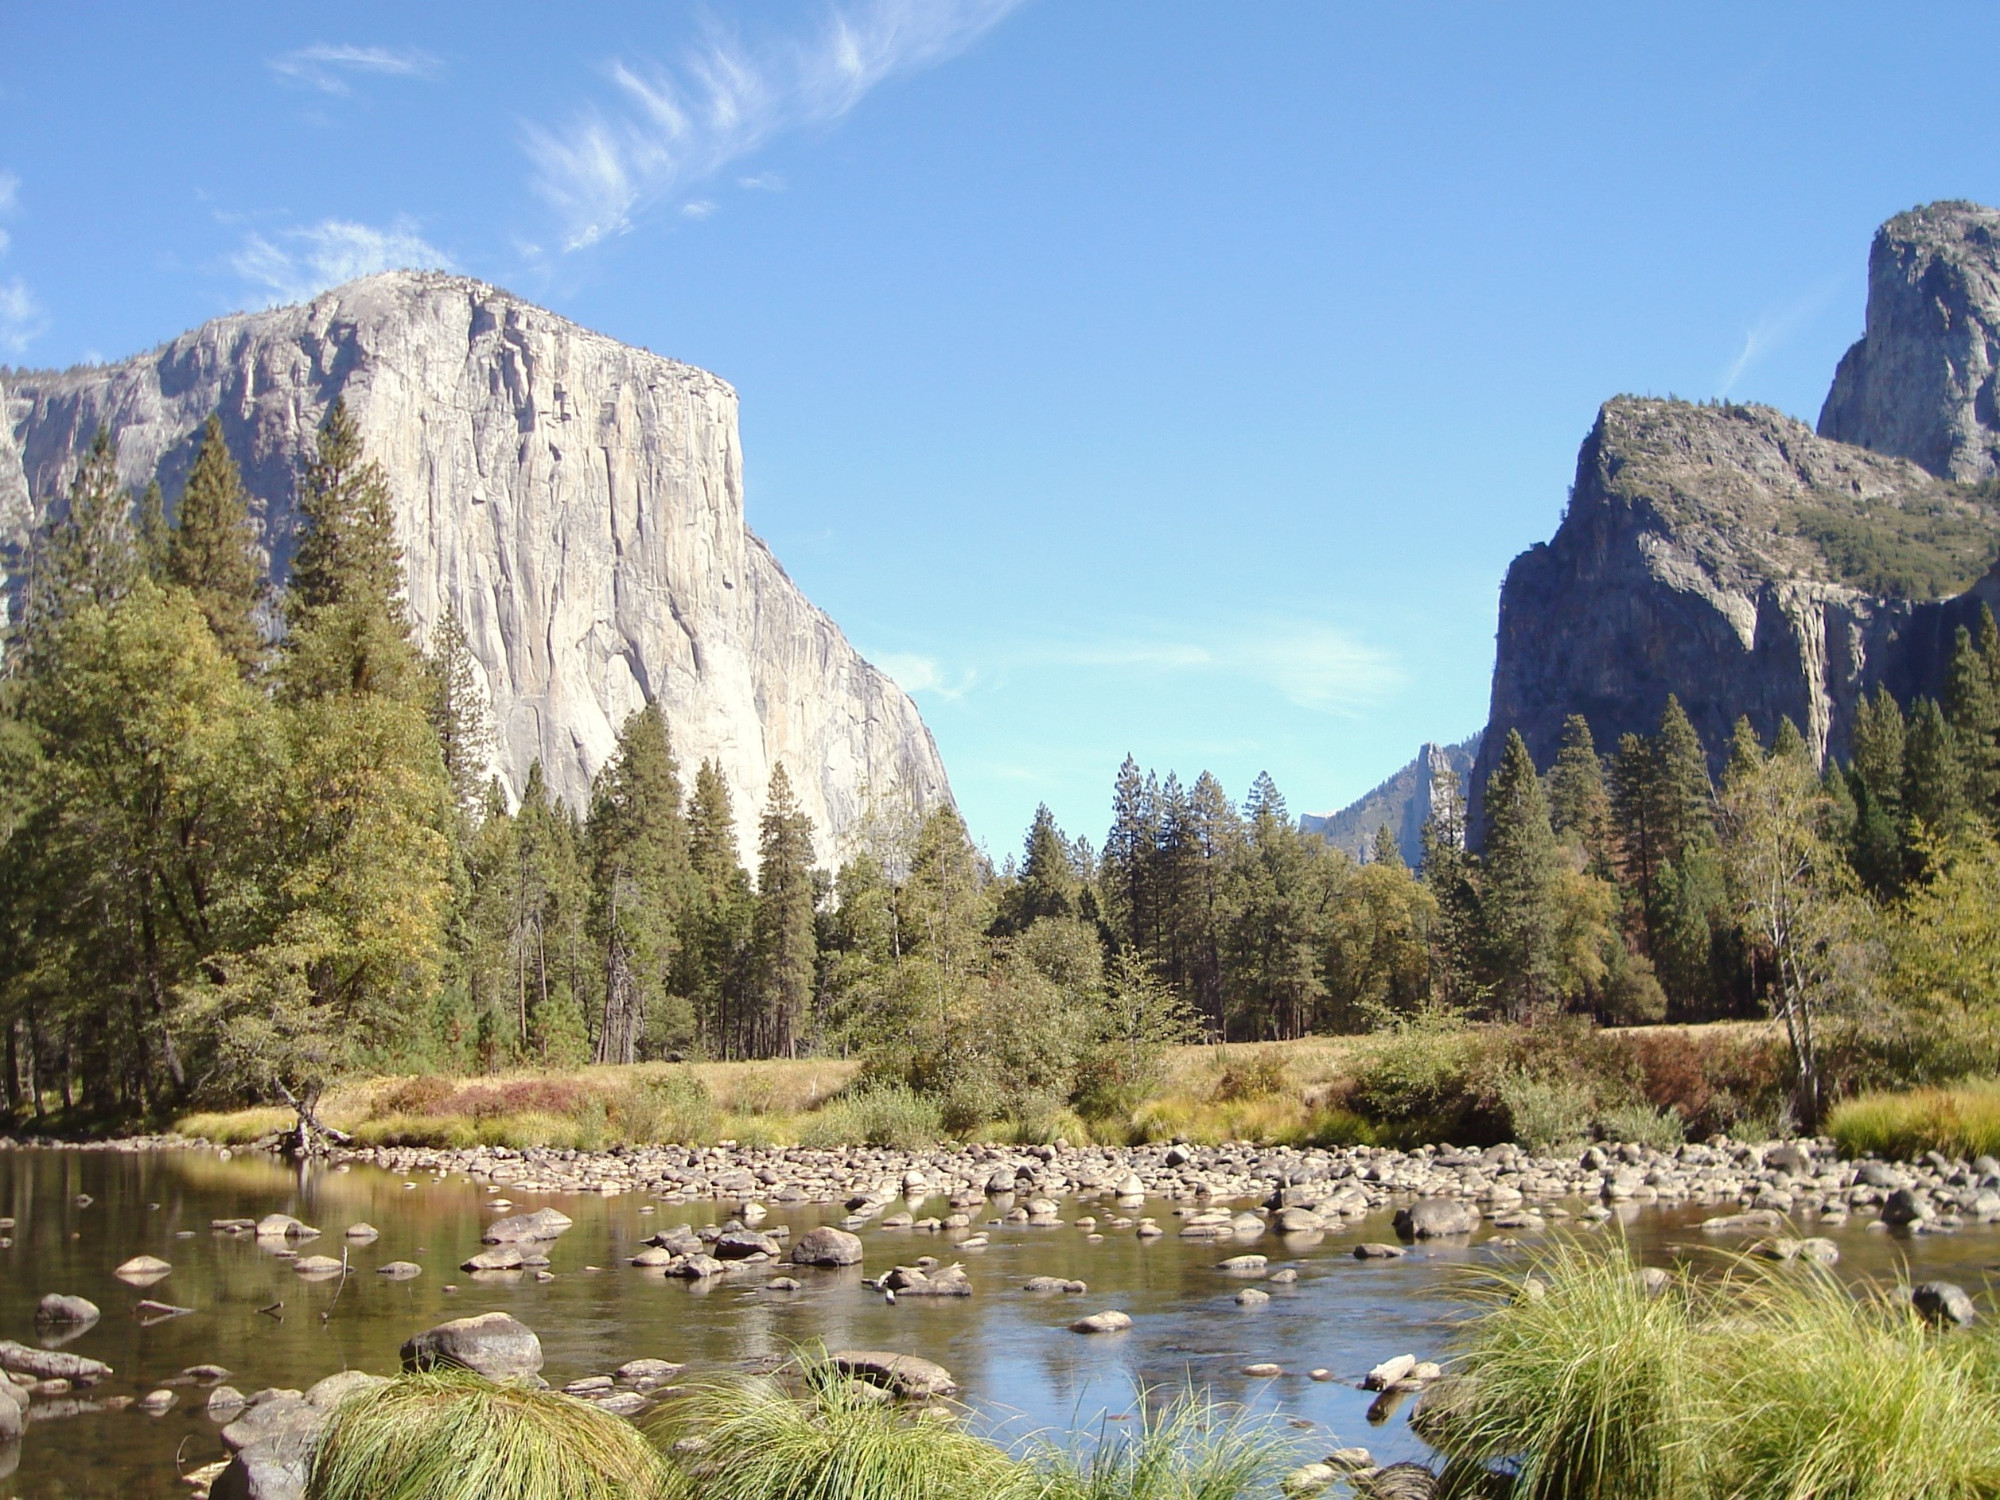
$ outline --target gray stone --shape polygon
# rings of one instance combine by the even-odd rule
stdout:
[[[828,1355],[829,1362],[842,1373],[907,1398],[924,1398],[949,1394],[957,1389],[955,1379],[945,1367],[917,1356],[891,1352],[852,1349],[836,1351]]]
[[[568,1230],[574,1221],[555,1209],[545,1208],[532,1213],[504,1218],[489,1224],[481,1238],[488,1245],[501,1245],[552,1241]]]
[[[495,1312],[446,1322],[414,1336],[402,1346],[401,1359],[405,1370],[422,1370],[441,1364],[464,1367],[493,1380],[533,1376],[542,1368],[543,1356],[538,1336],[508,1314]]]
[[[771,1235],[745,1229],[725,1233],[717,1238],[712,1253],[720,1260],[740,1260],[760,1255],[775,1258],[782,1253],[782,1245]]]
[[[420,1264],[399,1260],[386,1263],[377,1268],[377,1274],[397,1280],[406,1280],[420,1276],[423,1269]]]
[[[49,1294],[40,1299],[35,1316],[38,1325],[69,1325],[94,1323],[101,1317],[101,1311],[96,1304],[82,1297],[59,1294]]]
[[[1133,1326],[1133,1319],[1123,1311],[1109,1310],[1075,1320],[1069,1326],[1072,1331],[1088,1334],[1112,1333],[1127,1330]]]
[[[716,376],[601,336],[485,283],[443,273],[394,271],[351,282],[301,306],[223,317],[126,363],[5,377],[10,441],[0,442],[0,558],[20,558],[43,510],[60,495],[100,419],[110,422],[124,482],[141,485],[159,473],[172,505],[195,433],[217,409],[251,494],[261,550],[289,556],[299,463],[332,398],[345,398],[368,452],[387,468],[415,633],[427,642],[449,609],[463,622],[498,732],[494,768],[518,795],[537,759],[553,792],[579,810],[626,717],[657,697],[684,765],[715,760],[732,795],[743,836],[752,841],[774,764],[786,764],[828,862],[848,854],[885,798],[915,818],[951,801],[944,766],[912,700],[805,598],[743,519],[743,460],[735,390]],[[22,578],[16,567],[0,584],[15,594]]]
[[[1933,1217],[1933,1211],[1929,1203],[1912,1189],[1898,1188],[1889,1194],[1882,1205],[1881,1216],[1883,1222],[1895,1226],[1925,1221]]]
[[[833,1226],[820,1226],[805,1232],[793,1245],[789,1258],[794,1264],[816,1266],[846,1266],[860,1263],[863,1258],[863,1244],[859,1237]]]
[[[1978,1318],[1971,1298],[1960,1285],[1945,1281],[1931,1281],[1914,1286],[1911,1292],[1911,1302],[1916,1312],[1928,1322],[1941,1326],[1947,1323],[1962,1327],[1971,1326]]]
[[[1425,1239],[1468,1234],[1479,1228],[1480,1216],[1476,1207],[1455,1199],[1441,1198],[1423,1198],[1397,1211],[1393,1220],[1396,1233],[1407,1239]]]
[[[0,1340],[0,1370],[32,1376],[38,1379],[64,1379],[83,1385],[94,1384],[113,1373],[112,1367],[104,1362],[55,1350],[35,1349],[11,1340]]]

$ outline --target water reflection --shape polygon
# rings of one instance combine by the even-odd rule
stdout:
[[[1394,1354],[1435,1355],[1457,1314],[1448,1294],[1455,1267],[1517,1264],[1540,1235],[1427,1249],[1395,1261],[1356,1261],[1355,1242],[1393,1239],[1386,1213],[1331,1235],[1181,1240],[1171,1203],[1122,1211],[1133,1225],[1114,1230],[1110,1203],[1063,1204],[1063,1227],[1005,1223],[1003,1209],[981,1208],[959,1236],[869,1227],[865,1267],[798,1271],[798,1291],[766,1291],[756,1279],[689,1284],[624,1264],[657,1229],[715,1217],[712,1206],[655,1206],[645,1198],[494,1193],[465,1178],[287,1166],[256,1156],[0,1151],[0,1215],[15,1219],[12,1248],[0,1249],[0,1334],[110,1362],[116,1373],[78,1403],[142,1396],[190,1365],[220,1363],[238,1389],[304,1385],[343,1368],[392,1372],[402,1340],[441,1319],[494,1310],[511,1312],[542,1335],[552,1382],[606,1372],[637,1356],[686,1362],[691,1374],[750,1367],[806,1343],[898,1349],[938,1360],[954,1371],[982,1419],[1010,1434],[1092,1427],[1132,1412],[1135,1385],[1175,1387],[1189,1380],[1296,1420],[1311,1457],[1346,1443],[1364,1443],[1385,1460],[1420,1455],[1402,1410],[1369,1412],[1376,1397],[1355,1387],[1367,1368]],[[222,1455],[215,1424],[187,1393],[163,1415],[112,1409],[52,1418],[56,1402],[40,1402],[24,1444],[0,1457],[21,1500],[76,1496],[176,1497],[176,1472]],[[1909,1241],[1856,1226],[1834,1229],[1848,1274],[1946,1276],[1979,1287],[2000,1233],[1987,1228]],[[577,1222],[549,1251],[553,1278],[459,1271],[504,1197],[520,1212],[554,1205]],[[1692,1226],[1714,1210],[1623,1206],[1615,1219],[1651,1264],[1716,1254]],[[905,1298],[891,1305],[863,1279],[927,1253],[963,1263],[976,1289],[970,1298]],[[103,1309],[95,1326],[36,1330],[34,1305],[46,1291],[86,1297]],[[275,1240],[211,1229],[212,1220],[257,1219],[275,1211],[320,1229],[316,1239]],[[1222,1274],[1216,1262],[1250,1250],[1300,1271],[1291,1286]],[[157,1255],[173,1267],[150,1291],[124,1285],[112,1270],[136,1255]],[[1067,1331],[1074,1318],[1109,1308],[1133,1315],[1131,1331],[1094,1337]],[[352,1276],[301,1277],[291,1257],[346,1253]],[[773,1211],[763,1227],[788,1224],[794,1234],[841,1216],[832,1208]],[[1085,1281],[1088,1293],[1025,1293],[1022,1284],[1036,1274]],[[155,1321],[135,1314],[146,1300],[194,1309]],[[1270,1303],[1246,1308],[1233,1299],[1246,1284],[1270,1291]],[[375,1274],[398,1260],[424,1268],[413,1280]],[[1133,1233],[1143,1213],[1168,1231],[1150,1240]],[[933,1198],[909,1205],[913,1217],[952,1211]],[[380,1231],[374,1239],[346,1240],[347,1226],[364,1222]],[[984,1250],[952,1244],[978,1230],[991,1236]],[[1247,1377],[1244,1366],[1270,1362],[1282,1375]],[[1101,1240],[1073,1221],[1094,1214]]]

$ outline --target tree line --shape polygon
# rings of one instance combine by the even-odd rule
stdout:
[[[782,766],[773,771],[748,868],[727,783],[712,762],[685,777],[657,705],[630,717],[580,810],[555,797],[534,765],[516,802],[488,774],[493,744],[478,669],[458,621],[446,615],[420,650],[407,613],[388,482],[336,404],[298,476],[299,542],[286,586],[267,585],[239,471],[211,418],[170,525],[156,484],[135,498],[120,485],[109,434],[97,434],[60,509],[37,534],[0,685],[0,1072],[13,1110],[160,1115],[194,1098],[311,1099],[343,1069],[469,1071],[667,1058],[867,1053],[872,1069],[941,1098],[954,1125],[1132,1100],[1171,1040],[1251,1041],[1370,1029],[1440,1012],[1525,1020],[1567,1011],[1614,1023],[1778,1014],[1800,1057],[1801,1108],[1815,1109],[1828,1019],[1880,1001],[1906,1016],[1950,1015],[1962,1039],[2000,986],[2000,629],[1960,632],[1943,701],[1865,701],[1846,758],[1821,769],[1790,723],[1767,745],[1740,723],[1720,775],[1679,705],[1602,756],[1578,716],[1546,769],[1511,734],[1485,794],[1486,840],[1469,852],[1456,780],[1436,785],[1418,868],[1406,866],[1386,828],[1360,861],[1301,831],[1268,775],[1235,803],[1213,775],[1158,777],[1128,757],[1116,776],[1101,850],[1038,810],[1019,854],[993,866],[949,807],[915,823],[874,815],[830,875]]]

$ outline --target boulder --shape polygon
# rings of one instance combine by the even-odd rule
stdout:
[[[1354,1257],[1361,1260],[1402,1258],[1407,1252],[1401,1247],[1379,1242],[1363,1242],[1355,1246],[1353,1252]]]
[[[1883,1222],[1895,1226],[1925,1221],[1934,1216],[1931,1206],[1925,1199],[1909,1188],[1898,1188],[1889,1193],[1882,1206],[1881,1217]]]
[[[115,1268],[113,1274],[129,1283],[143,1285],[158,1281],[168,1275],[172,1268],[169,1262],[154,1256],[142,1254],[128,1259]]]
[[[422,1267],[416,1263],[398,1260],[386,1263],[377,1268],[377,1274],[398,1280],[411,1279],[422,1275]]]
[[[65,1379],[80,1385],[92,1385],[113,1373],[112,1367],[100,1361],[59,1351],[32,1348],[10,1340],[0,1340],[0,1370],[32,1376],[37,1379]]]
[[[758,1256],[774,1258],[782,1253],[782,1247],[774,1236],[749,1229],[738,1229],[720,1234],[711,1251],[720,1260],[743,1260]]]
[[[510,1315],[496,1312],[446,1322],[414,1336],[401,1347],[401,1359],[404,1370],[422,1370],[441,1365],[462,1367],[496,1381],[537,1375],[544,1359],[538,1336]]]
[[[924,1398],[949,1394],[957,1389],[956,1381],[945,1367],[914,1355],[864,1350],[840,1350],[828,1355],[829,1362],[841,1373],[907,1398]]]
[[[1410,1240],[1444,1237],[1473,1233],[1480,1225],[1479,1211],[1470,1204],[1447,1198],[1422,1198],[1396,1212],[1393,1222],[1395,1230],[1402,1238]]]
[[[793,1263],[801,1265],[838,1267],[860,1263],[863,1257],[863,1244],[859,1237],[833,1226],[821,1226],[805,1232],[793,1246],[790,1257]]]
[[[1072,1331],[1088,1334],[1112,1333],[1127,1330],[1133,1326],[1133,1321],[1129,1315],[1121,1311],[1111,1310],[1087,1316],[1076,1320],[1069,1325]]]
[[[1035,1276],[1026,1282],[1023,1289],[1029,1292],[1041,1294],[1053,1293],[1066,1294],[1079,1294],[1087,1292],[1088,1288],[1085,1281],[1046,1276]]]
[[[1976,1320],[1976,1310],[1970,1296],[1957,1284],[1944,1281],[1931,1281],[1912,1287],[1911,1302],[1916,1312],[1926,1321],[1936,1326],[1953,1325],[1961,1327],[1971,1326]]]
[[[258,1239],[284,1240],[315,1237],[320,1231],[289,1215],[272,1213],[257,1222],[254,1230]]]
[[[38,1325],[45,1326],[91,1324],[101,1317],[101,1311],[96,1304],[82,1297],[51,1293],[42,1297],[36,1309],[35,1320]]]
[[[909,1296],[954,1297],[971,1296],[972,1287],[962,1266],[954,1265],[941,1269],[901,1266],[895,1267],[883,1281],[884,1288]]]
[[[569,1217],[550,1207],[532,1213],[504,1218],[488,1226],[482,1238],[484,1243],[493,1245],[537,1241],[549,1241],[557,1238],[571,1227],[573,1222]]]

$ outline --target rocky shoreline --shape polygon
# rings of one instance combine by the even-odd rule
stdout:
[[[1971,1222],[2000,1222],[2000,1162],[1985,1155],[1967,1163],[1935,1152],[1909,1162],[1843,1161],[1829,1139],[1797,1138],[1756,1143],[1717,1141],[1665,1150],[1633,1145],[1594,1145],[1577,1154],[1536,1156],[1511,1143],[1482,1148],[1313,1148],[1171,1144],[1113,1147],[970,1145],[909,1151],[883,1148],[621,1146],[598,1152],[557,1149],[382,1147],[336,1149],[329,1161],[409,1175],[463,1175],[522,1194],[646,1194],[665,1204],[714,1201],[787,1206],[838,1204],[863,1220],[938,1197],[965,1210],[1005,1196],[1012,1217],[1050,1217],[1063,1197],[1232,1203],[1251,1199],[1276,1217],[1267,1227],[1307,1233],[1414,1200],[1441,1199],[1467,1205],[1498,1228],[1535,1226],[1509,1220],[1560,1217],[1562,1200],[1584,1199],[1586,1215],[1618,1203],[1735,1204],[1759,1214],[1843,1220],[1860,1212],[1914,1232],[1944,1232]],[[213,1148],[197,1138],[157,1135],[87,1143],[0,1140],[0,1146],[131,1152]]]

